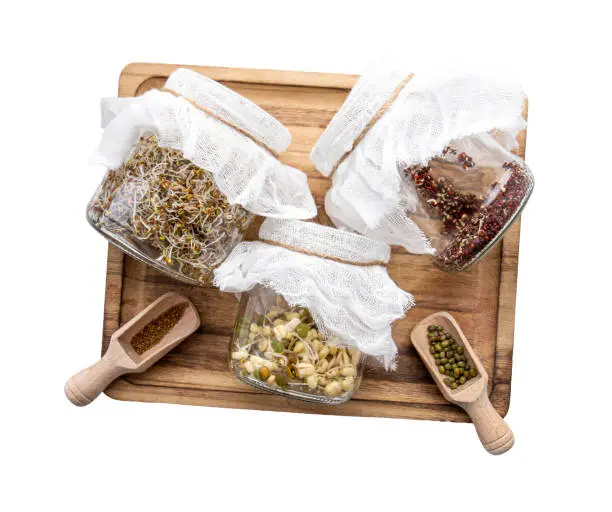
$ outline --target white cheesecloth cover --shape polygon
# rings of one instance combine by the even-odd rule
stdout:
[[[390,259],[390,248],[388,244],[345,231],[313,223],[290,220],[266,219],[262,224],[259,235],[262,241],[240,243],[215,272],[214,285],[226,292],[246,292],[260,284],[283,297],[290,306],[298,306],[308,308],[317,326],[327,338],[338,338],[344,345],[353,346],[382,362],[387,369],[394,368],[397,348],[392,338],[391,327],[394,321],[404,316],[406,311],[414,305],[413,297],[398,287],[389,276],[384,265]],[[292,247],[296,250],[269,244],[263,240]],[[338,259],[366,265],[339,262]]]
[[[181,96],[158,90],[152,90],[133,98],[108,98],[101,101],[103,136],[100,144],[91,162],[112,170],[117,168],[129,157],[138,138],[143,135],[156,135],[159,145],[181,151],[186,159],[212,174],[218,187],[232,204],[239,204],[252,213],[273,217],[306,219],[316,216],[316,207],[307,183],[306,175],[297,169],[283,164],[261,145],[231,126],[192,105],[190,101],[212,112],[217,116],[240,128],[265,146],[278,153],[286,150],[291,141],[290,133],[281,123],[249,100],[215,81],[188,69],[178,69],[169,76],[165,88]]]
[[[403,245],[410,253],[434,253],[427,237],[407,215],[416,210],[419,202],[415,188],[404,180],[399,166],[425,165],[451,143],[492,148],[498,153],[506,153],[516,146],[516,136],[526,125],[522,115],[525,97],[519,87],[472,76],[440,80],[416,75],[405,86],[379,119],[333,173],[332,186],[326,196],[325,209],[334,224],[392,244]],[[351,150],[356,139],[409,73],[406,69],[374,69],[361,77],[311,152],[311,160],[323,175],[328,176],[345,153]],[[514,155],[510,155],[513,160],[521,160]]]

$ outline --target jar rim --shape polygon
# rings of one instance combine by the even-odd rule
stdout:
[[[392,97],[398,86],[411,74],[406,70],[393,67],[385,69],[374,69],[361,76],[320,137],[311,152],[310,157],[316,168],[325,176],[329,176],[344,154],[353,148],[354,143],[384,104]],[[412,88],[409,82],[399,94]],[[387,110],[391,110],[392,104]]]
[[[387,243],[364,236],[357,233],[323,225],[318,223],[289,219],[266,218],[260,229],[259,236],[262,242],[271,241],[290,250],[294,248],[299,252],[312,253],[313,256],[319,256],[345,261],[349,263],[371,265],[388,263],[391,253],[391,248]]]
[[[286,127],[269,113],[245,97],[213,79],[187,68],[180,68],[169,75],[164,87],[169,90],[168,95],[174,93],[187,99],[196,106],[200,106],[211,111],[217,116],[230,124],[236,125],[250,134],[253,138],[277,152],[284,152],[291,142],[291,134]]]

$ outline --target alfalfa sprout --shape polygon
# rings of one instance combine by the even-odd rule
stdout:
[[[220,265],[234,246],[241,241],[253,215],[237,204],[231,204],[217,186],[212,174],[189,161],[180,151],[159,146],[154,135],[140,138],[128,160],[118,168],[109,171],[89,207],[89,217],[97,227],[138,245],[140,249],[152,256],[162,265],[178,272],[179,276],[205,284],[211,281],[213,269]]]

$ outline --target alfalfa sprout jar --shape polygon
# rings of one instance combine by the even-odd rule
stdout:
[[[233,339],[230,346],[230,368],[237,377],[248,384],[282,395],[318,403],[337,404],[348,400],[360,385],[364,357],[376,361],[388,369],[394,369],[397,349],[390,332],[393,322],[402,317],[413,304],[412,296],[398,287],[387,274],[386,265],[390,257],[390,247],[386,243],[318,224],[291,220],[266,219],[260,229],[258,242],[241,242],[215,272],[214,284],[223,291],[243,294]]]
[[[336,225],[396,245],[401,245],[412,253],[433,255],[436,266],[449,271],[462,271],[477,261],[499,241],[526,204],[533,188],[533,175],[523,160],[511,152],[517,147],[517,136],[525,127],[523,113],[525,98],[519,87],[504,82],[472,76],[445,78],[411,75],[399,67],[374,69],[362,76],[313,149],[310,157],[320,172],[331,177],[333,184],[326,197],[326,212]]]
[[[317,212],[303,172],[280,163],[278,156],[290,143],[290,134],[279,122],[247,99],[213,80],[186,69],[179,69],[172,73],[161,90],[151,90],[139,97],[106,99],[102,103],[102,122],[105,131],[93,161],[107,170],[105,177],[89,204],[87,214],[90,223],[110,241],[131,255],[176,278],[191,284],[209,285],[214,269],[222,263],[234,246],[242,240],[245,232],[255,215],[285,218],[311,218]]]

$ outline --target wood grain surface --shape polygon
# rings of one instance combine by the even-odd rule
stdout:
[[[450,311],[460,324],[489,374],[489,396],[496,410],[504,417],[508,409],[510,398],[515,301],[520,227],[518,220],[504,238],[482,261],[464,273],[450,274],[434,268],[429,257],[410,255],[400,248],[394,248],[388,272],[398,285],[414,295],[418,305],[394,325],[393,334],[399,349],[399,364],[396,372],[390,373],[375,367],[367,368],[360,389],[349,402],[334,407],[299,402],[254,389],[236,380],[228,370],[228,347],[238,305],[233,295],[180,283],[126,256],[117,248],[109,245],[103,337],[103,353],[113,332],[159,296],[172,290],[193,300],[201,315],[201,327],[196,333],[145,373],[119,378],[105,391],[112,399],[309,413],[459,421],[470,421],[465,412],[444,399],[410,343],[410,331],[424,317],[439,310]],[[310,150],[358,78],[350,75],[190,66],[183,65],[221,82],[253,101],[285,124],[292,134],[293,141],[288,151],[281,156],[282,161],[306,172],[319,209],[319,220],[327,224],[322,202],[331,182],[316,172],[309,158]],[[120,74],[119,96],[134,96],[162,85],[169,74],[180,65],[129,64]],[[518,154],[524,157],[526,133],[521,133]],[[259,226],[257,221],[248,235],[255,238]]]

